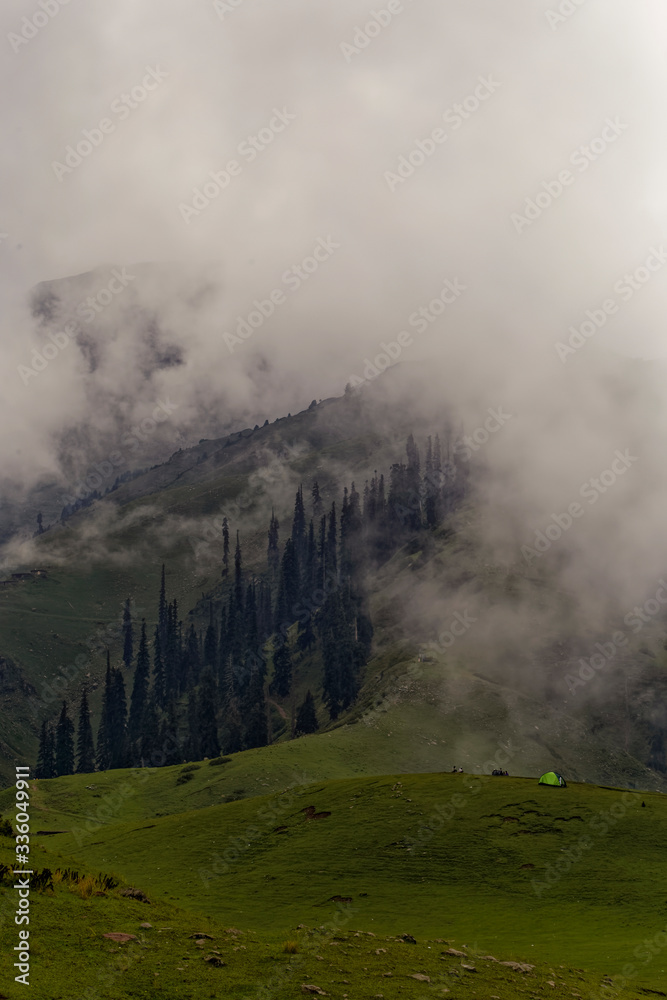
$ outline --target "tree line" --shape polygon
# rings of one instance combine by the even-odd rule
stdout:
[[[316,480],[306,500],[302,485],[296,493],[289,532],[281,548],[281,527],[273,509],[267,529],[266,569],[261,576],[244,572],[240,531],[236,532],[233,557],[228,518],[222,522],[221,595],[209,603],[206,629],[182,622],[176,599],[169,601],[163,564],[155,625],[133,622],[130,599],[124,603],[122,661],[114,667],[108,652],[98,736],[94,738],[86,688],[81,693],[75,751],[74,727],[65,701],[56,724],[42,723],[36,774],[37,778],[147,764],[160,755],[161,764],[174,764],[267,745],[272,737],[268,698],[285,702],[292,693],[296,665],[309,655],[319,664],[322,700],[332,721],[352,705],[358,695],[364,666],[370,656],[373,634],[365,582],[368,571],[384,563],[411,534],[437,527],[459,504],[466,492],[467,466],[461,461],[443,460],[439,438],[427,438],[424,470],[413,434],[408,435],[405,462],[391,465],[388,485],[376,471],[359,494],[354,482],[344,487],[339,511],[335,501],[326,509]],[[311,733],[319,728],[315,700],[310,689],[301,704],[292,708],[291,736]],[[129,705],[125,681],[133,672]]]

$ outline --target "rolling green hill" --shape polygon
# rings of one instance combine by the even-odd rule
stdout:
[[[331,996],[350,996],[451,995],[512,997],[557,988],[556,996],[635,997],[667,990],[667,913],[660,887],[666,874],[667,803],[662,795],[571,783],[564,789],[539,787],[535,778],[495,778],[465,774],[400,774],[309,783],[306,773],[285,768],[269,794],[204,806],[202,790],[212,783],[215,802],[227,768],[234,783],[242,766],[253,791],[266,780],[268,758],[274,747],[215,766],[205,761],[180,785],[181,767],[40,781],[32,791],[33,865],[115,875],[121,885],[83,900],[75,884],[54,886],[55,894],[34,892],[34,978],[45,998],[77,995],[61,984],[72,955],[57,943],[82,949],[82,964],[73,981],[91,986],[94,964],[123,953],[101,937],[107,930],[139,935],[140,943],[103,996],[199,996],[208,983],[214,996],[245,997],[275,981],[275,997],[300,996],[302,982],[317,985]],[[118,800],[106,822],[88,834],[78,825],[114,787]],[[204,948],[220,950],[226,968],[207,968],[193,939],[199,931],[211,935]],[[127,885],[141,889],[150,904],[119,895]],[[282,949],[288,939],[297,943],[299,958],[286,956]],[[313,751],[325,735],[296,741]],[[141,791],[119,798],[118,790],[139,783]],[[500,965],[498,961],[527,963],[528,972]],[[5,923],[2,937],[7,945],[16,931]],[[142,933],[138,925],[146,920],[154,926]],[[141,992],[154,979],[156,993]]]

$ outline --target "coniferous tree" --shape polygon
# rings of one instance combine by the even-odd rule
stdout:
[[[376,507],[376,518],[382,523],[385,517],[386,513],[385,486],[384,476],[382,473],[378,482],[378,489]]]
[[[299,621],[296,645],[299,651],[305,653],[315,645],[317,640],[313,625],[313,613],[309,611],[305,621],[301,620]]]
[[[296,735],[304,735],[314,733],[319,729],[314,699],[309,689],[304,700],[297,712],[295,730]]]
[[[314,480],[311,491],[312,505],[313,519],[317,524],[323,513],[323,502],[321,498],[319,486],[317,480]]]
[[[67,702],[63,701],[62,708],[56,730],[55,747],[55,764],[57,776],[73,774],[75,761],[74,752],[74,725],[68,714]]]
[[[166,597],[166,587],[165,564],[162,564],[161,583],[159,599],[158,620],[158,625],[161,646],[163,653],[166,647],[168,616],[168,607]]]
[[[304,578],[301,585],[301,601],[302,607],[297,615],[299,620],[297,646],[300,651],[305,651],[311,648],[316,641],[312,618],[312,608],[316,606],[315,594],[318,588],[318,561],[313,522],[311,519],[309,526],[307,545],[307,554],[304,569]]]
[[[273,677],[269,689],[270,693],[282,698],[287,697],[290,693],[292,681],[292,672],[293,670],[291,653],[288,641],[279,645],[274,651],[273,658]]]
[[[195,691],[190,691],[187,709],[188,734],[184,748],[184,755],[187,760],[195,761],[200,759],[203,755],[200,751],[199,716],[197,695]]]
[[[263,683],[266,673],[266,664],[265,657],[262,651],[259,636],[257,608],[257,589],[254,581],[247,586],[244,614],[244,639],[245,649],[244,666],[246,675],[249,676],[251,669],[258,668]]]
[[[323,589],[326,578],[327,564],[327,551],[326,528],[326,516],[324,515],[320,518],[318,550],[317,589]]]
[[[112,686],[112,677],[109,652],[107,649],[107,660],[105,682],[102,704],[102,708],[97,738],[96,763],[98,771],[107,771],[111,765],[111,705],[113,697]]]
[[[426,526],[430,528],[436,527],[438,523],[438,494],[439,490],[438,475],[434,467],[431,436],[427,440],[427,448],[425,464],[425,472],[424,481]]]
[[[133,659],[133,633],[131,612],[130,605],[130,599],[127,597],[123,612],[123,661],[127,669],[130,669]]]
[[[354,701],[358,692],[360,669],[368,656],[373,631],[370,621],[360,608],[362,603],[349,584],[329,595],[317,616],[317,623],[324,667],[323,686],[324,701],[329,710],[330,716],[333,720]]]
[[[110,745],[110,768],[115,769],[127,766],[128,749],[127,744],[127,707],[125,686],[122,672],[117,668],[112,669],[111,704],[109,715]]]
[[[159,719],[155,696],[152,692],[148,699],[144,716],[143,728],[140,743],[140,753],[142,766],[159,766],[163,763],[160,753],[160,730]]]
[[[280,564],[279,541],[279,524],[272,507],[271,519],[268,532],[268,542],[267,555],[268,567],[271,579],[274,583],[277,578]]]
[[[329,578],[337,578],[338,574],[337,567],[337,521],[335,501],[332,504],[329,516],[326,550],[326,576]]]
[[[360,571],[362,563],[361,556],[361,532],[362,522],[359,495],[352,482],[349,496],[345,489],[340,524],[340,563],[342,576],[355,579]]]
[[[233,698],[225,714],[223,732],[224,750],[225,754],[237,753],[243,749],[243,727],[238,702]]]
[[[167,701],[174,698],[178,690],[179,683],[180,647],[180,632],[178,618],[178,608],[176,598],[168,607],[166,645],[164,652],[164,662],[165,694]]]
[[[150,660],[146,632],[146,621],[142,619],[141,637],[138,651],[130,707],[128,726],[128,737],[133,750],[133,756],[140,756],[140,738],[142,733],[150,680]]]
[[[302,486],[300,485],[296,493],[291,537],[297,559],[298,567],[300,571],[303,569],[306,553],[306,525]]]
[[[275,611],[274,630],[282,642],[288,628],[296,620],[296,610],[298,605],[300,589],[300,582],[298,560],[295,547],[292,539],[288,539],[286,543],[281,564],[281,572]]]
[[[224,714],[228,711],[231,703],[235,697],[235,686],[231,660],[230,656],[226,654],[222,660],[221,658],[218,674],[218,687],[220,702]]]
[[[273,630],[272,606],[271,601],[271,587],[265,581],[261,580],[258,588],[256,601],[257,607],[257,626],[259,643],[262,647]]]
[[[331,719],[336,719],[343,707],[343,692],[340,647],[342,642],[345,625],[338,592],[333,592],[327,599],[318,614],[318,629],[320,636],[323,666],[323,694]]]
[[[266,703],[263,685],[258,670],[253,670],[246,690],[241,708],[241,714],[244,732],[244,749],[250,749],[267,745],[268,739],[268,721]]]
[[[165,673],[162,642],[160,625],[158,624],[155,629],[153,647],[153,691],[156,705],[162,709],[166,704]]]
[[[408,511],[407,524],[410,530],[417,531],[421,528],[421,484],[419,451],[412,434],[407,438],[406,450],[407,454],[406,483],[406,488],[408,499]]]
[[[410,515],[409,500],[407,484],[407,473],[406,466],[401,463],[395,463],[391,465],[389,491],[387,501],[387,518],[392,534],[391,539],[394,547],[398,544],[403,531],[409,523]]]
[[[176,713],[176,707],[173,699],[169,699],[160,729],[159,743],[160,749],[160,756],[165,766],[171,766],[182,762],[182,750],[178,735],[178,725]]]
[[[218,696],[212,671],[210,667],[206,667],[202,673],[199,691],[198,706],[199,751],[202,757],[215,757],[219,755],[220,749],[216,717],[216,712]]]
[[[78,720],[77,747],[77,773],[90,773],[95,771],[95,750],[86,688],[84,687],[82,692]]]
[[[226,640],[225,655],[230,665],[234,692],[240,691],[241,680],[240,673],[244,650],[243,622],[241,614],[237,607],[234,591],[231,591],[228,598]]]
[[[56,776],[55,755],[55,735],[52,727],[47,725],[46,721],[43,721],[41,726],[37,764],[35,774],[36,778],[50,778]]]
[[[313,592],[317,587],[317,549],[314,526],[312,518],[309,524],[306,551],[306,556],[304,570],[304,578],[302,582],[302,595],[305,601],[309,602],[312,597]]]
[[[187,671],[183,671],[183,682],[180,689],[182,693],[189,688],[197,685],[199,680],[199,675],[201,667],[201,661],[198,637],[193,623],[191,623],[188,632],[186,642],[186,651]],[[223,610],[223,622],[221,634],[221,642],[224,632],[224,608]]]
[[[227,517],[225,516],[222,523],[223,553],[223,565],[222,574],[223,578],[227,578],[229,571],[229,526]]]
[[[239,531],[237,530],[235,557],[235,571],[234,594],[237,611],[242,616],[243,608],[243,585],[242,562],[242,552],[240,542]]]
[[[213,619],[213,610],[212,601],[209,604],[209,622],[204,641],[204,665],[214,668],[218,661],[218,643],[216,631]]]
[[[377,513],[378,501],[378,485],[377,470],[375,470],[371,481],[368,500],[367,519],[370,523],[375,522]]]

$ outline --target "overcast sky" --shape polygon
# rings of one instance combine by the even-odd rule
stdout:
[[[434,393],[453,393],[472,422],[492,404],[558,416],[562,402],[551,397],[543,404],[536,386],[578,366],[599,347],[639,357],[663,357],[667,255],[659,253],[666,231],[665,43],[667,14],[660,0],[584,0],[472,0],[326,3],[256,0],[73,0],[61,7],[56,0],[4,0],[0,17],[3,117],[0,278],[3,313],[2,458],[11,471],[49,467],[50,434],[78,420],[105,423],[101,399],[124,386],[149,411],[166,392],[181,406],[175,424],[191,421],[222,391],[231,416],[275,416],[341,390],[403,329],[412,335],[399,360],[433,359]],[[111,330],[109,338],[124,349],[106,353],[96,377],[93,408],[77,351],[64,352],[25,384],[16,368],[30,362],[29,347],[44,342],[22,305],[28,288],[40,281],[136,262],[171,262],[185,275],[205,276],[218,290],[209,297],[173,305],[174,282],[162,278],[141,286],[145,302],[162,313],[170,342],[182,348],[183,364],[158,373],[142,387],[128,329]],[[246,341],[230,340],[239,323],[274,293],[274,309]],[[558,355],[576,327],[589,320],[588,309],[603,327],[573,352]],[[441,314],[419,324],[413,314],[440,295],[447,279],[452,283]],[[583,438],[606,417],[606,403],[600,403]],[[450,372],[465,371],[464,384],[452,384]],[[271,376],[256,374],[260,355]]]

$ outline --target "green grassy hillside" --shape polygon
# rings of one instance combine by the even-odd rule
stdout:
[[[202,789],[209,776],[240,764],[235,760],[214,767],[204,761],[191,780],[177,785],[182,768],[166,768],[153,774],[124,772],[41,781],[32,792],[33,864],[115,874],[122,885],[106,894],[80,900],[75,886],[55,885],[55,896],[34,892],[35,982],[53,981],[40,997],[75,996],[58,983],[73,947],[82,948],[83,960],[75,982],[94,983],[94,961],[115,961],[124,950],[100,937],[107,929],[139,935],[135,953],[102,996],[254,996],[277,975],[274,997],[301,996],[301,983],[316,984],[331,996],[427,997],[433,995],[513,997],[557,988],[554,996],[635,997],[667,990],[667,901],[660,889],[666,878],[667,803],[662,795],[570,783],[567,789],[539,787],[535,779],[443,774],[403,774],[302,784],[305,774],[283,772],[270,794],[202,807]],[[81,818],[94,812],[95,796],[114,790],[118,796],[106,822],[82,834]],[[190,935],[203,931],[211,935],[204,948],[219,950],[227,966],[211,970]],[[127,884],[141,889],[151,901],[144,904],[118,895]],[[525,973],[493,962],[492,958],[537,966]],[[286,940],[297,941],[299,959],[281,951]],[[199,809],[187,811],[184,794],[199,796]],[[121,797],[122,786],[139,782],[141,791]],[[7,923],[2,930],[7,945],[15,932]],[[140,931],[143,920],[154,926]]]

